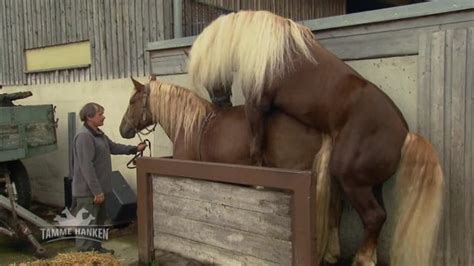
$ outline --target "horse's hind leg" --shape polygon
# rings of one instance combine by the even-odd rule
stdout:
[[[329,225],[329,230],[327,251],[324,255],[324,260],[329,263],[333,264],[337,262],[340,256],[341,252],[339,233],[340,229],[340,224],[342,212],[342,207],[341,194],[340,187],[336,180],[332,179],[331,190]]]
[[[342,186],[347,198],[353,207],[355,208],[362,220],[364,228],[364,237],[361,245],[360,246],[354,259],[353,265],[359,266],[366,265],[376,265],[376,249],[378,237],[382,227],[386,219],[386,213],[383,207],[374,194],[373,188],[369,186],[360,186],[356,187],[343,182]]]

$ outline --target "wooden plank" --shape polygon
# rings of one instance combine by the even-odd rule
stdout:
[[[81,36],[82,40],[88,40],[92,45],[91,36],[90,34],[89,36],[89,17],[88,0],[81,0],[82,18],[81,17],[82,28],[82,32]],[[91,80],[91,65],[88,69],[84,69],[83,74],[83,81],[87,81]],[[92,53],[92,46],[91,48],[91,55]],[[91,59],[91,64],[92,66],[92,61]]]
[[[162,194],[217,204],[255,212],[273,214],[288,217],[290,214],[291,195],[281,192],[266,190],[258,190],[248,187],[242,187],[233,185],[182,178],[160,177],[154,178],[154,190]]]
[[[106,79],[108,78],[107,65],[107,50],[105,44],[107,40],[106,32],[105,5],[105,0],[100,0],[99,3],[98,7],[99,25],[99,33],[100,61],[101,75],[99,75],[98,79],[103,80],[101,79]]]
[[[418,79],[417,102],[417,132],[426,137],[430,139],[430,110],[429,105],[430,107],[431,65],[431,33],[425,33],[419,37],[419,44],[418,67]]]
[[[50,24],[50,45],[56,45],[56,37],[58,33],[58,31],[56,27],[57,26],[56,21],[57,20],[56,13],[56,9],[55,0],[49,0],[48,3],[49,20]]]
[[[238,255],[250,256],[276,263],[280,263],[284,265],[290,265],[292,258],[292,246],[290,241],[285,241],[262,236],[235,229],[226,228],[213,224],[213,221],[205,222],[201,222],[187,219],[177,216],[170,216],[163,214],[154,215],[154,221],[157,221],[154,226],[154,230],[157,235],[163,233],[173,235],[177,237],[224,249],[229,251],[234,252]]]
[[[64,1],[59,1],[60,6],[61,20],[61,43],[66,43],[67,41],[67,27],[66,8],[66,2]]]
[[[75,5],[79,2],[76,0],[71,0],[71,15],[70,19],[71,27],[70,38],[70,42],[75,42],[79,39],[77,37],[78,31],[78,12],[77,5]],[[70,74],[71,72],[71,77],[70,82],[74,82],[78,81],[78,69],[71,69]]]
[[[52,38],[54,33],[52,30],[52,24],[53,26],[51,12],[54,12],[54,10],[52,6],[51,5],[51,0],[46,0],[45,3],[45,14],[46,34],[46,45],[51,46],[53,43]]]
[[[26,19],[27,19],[28,27],[27,31],[28,39],[27,44],[26,44],[28,49],[31,49],[33,46],[35,36],[34,35],[34,30],[33,30],[35,22],[34,12],[33,5],[31,0],[26,0],[26,8],[28,11]],[[30,85],[34,82],[31,74],[27,74],[27,81],[28,85]]]
[[[13,83],[14,85],[14,59],[13,42],[11,31],[12,25],[12,16],[8,15],[8,10],[12,10],[13,9],[11,0],[7,0],[6,3],[7,3],[5,7],[6,13],[6,22],[7,20],[6,26],[7,24],[6,31],[7,40],[8,58],[7,68],[8,70],[8,84],[12,85]]]
[[[75,37],[75,41],[78,41],[83,40],[82,33],[82,29],[83,25],[82,20],[82,11],[83,13],[82,4],[82,0],[76,0],[75,2],[74,0],[75,7],[74,5],[76,15],[75,16]]]
[[[124,64],[125,66],[124,49],[124,37],[123,33],[124,29],[123,10],[123,6],[124,4],[123,0],[115,0],[116,12],[115,17],[117,24],[117,63],[115,67],[117,68],[118,74],[118,78],[122,78],[126,77],[125,73],[125,69]]]
[[[137,75],[141,77],[142,76],[144,75],[144,62],[143,58],[144,54],[143,33],[143,21],[142,2],[144,1],[135,1],[135,18],[136,18],[135,22],[136,44],[136,53]]]
[[[140,264],[150,264],[155,257],[154,254],[155,247],[154,249],[153,214],[153,191],[152,184],[153,180],[143,168],[137,166],[137,222],[141,225],[137,228],[138,244],[138,258]]]
[[[187,69],[187,56],[182,49],[172,49],[174,50],[162,51],[158,53],[151,52],[151,70],[153,74],[160,75],[177,74],[181,74],[186,73]]]
[[[192,258],[211,265],[217,264],[218,265],[227,265],[231,266],[236,265],[280,265],[271,262],[262,260],[252,257],[237,257],[235,254],[225,250],[180,238],[172,235],[164,234],[160,234],[156,236],[155,235],[154,244],[156,248],[166,250],[187,257]],[[199,249],[195,247],[199,245]]]
[[[467,48],[466,44],[467,36],[467,29],[459,29],[457,30],[449,30],[448,34],[450,45],[447,47],[451,49],[452,63],[450,75],[452,76],[450,90],[451,94],[450,135],[450,192],[452,197],[450,200],[450,207],[452,220],[458,226],[451,226],[452,230],[451,233],[453,246],[452,253],[452,257],[461,265],[469,265],[466,260],[469,255],[465,253],[467,244],[466,233],[465,228],[472,226],[472,221],[465,225],[465,211],[466,197],[470,196],[465,194],[465,187],[467,184],[464,174],[465,170],[464,165],[465,160],[464,156],[465,138],[465,101],[466,79],[466,68]]]
[[[96,24],[96,15],[94,11],[94,3],[97,1],[91,0],[87,0],[88,21],[88,37],[91,43],[91,59],[90,76],[90,80],[96,80],[98,68],[97,70],[97,59],[98,57],[97,48],[96,29],[97,31]]]
[[[105,24],[104,23],[105,40],[104,38],[106,56],[105,61],[101,62],[107,66],[107,72],[105,76],[104,75],[104,79],[112,79],[113,77],[113,67],[114,69],[113,60],[113,55],[112,32],[111,11],[110,0],[103,0],[104,2],[104,6],[103,13]]]
[[[466,92],[465,101],[466,108],[465,117],[465,146],[464,167],[465,171],[464,175],[466,183],[464,190],[464,194],[466,195],[465,210],[465,224],[468,225],[465,232],[465,236],[472,236],[467,238],[465,249],[466,259],[466,265],[474,265],[474,230],[471,225],[474,220],[474,203],[473,199],[474,191],[474,182],[471,177],[472,177],[474,173],[473,169],[474,161],[473,150],[474,152],[474,133],[473,135],[474,117],[472,114],[474,110],[473,105],[474,93],[473,95],[474,81],[474,27],[472,27],[467,29],[467,36],[466,41],[467,45],[466,66],[466,84],[465,88]]]
[[[24,15],[25,15],[23,7],[23,2],[21,1],[16,1],[18,11],[17,16],[18,14],[18,37],[19,43],[17,55],[19,59],[18,72],[19,77],[18,82],[19,85],[25,85],[26,83],[26,76],[24,73],[25,69],[26,71],[24,52],[25,54],[25,28]]]
[[[61,43],[67,43],[67,37],[68,27],[67,25],[69,21],[67,18],[67,2],[65,1],[59,1],[60,2],[61,18]],[[63,70],[64,71],[60,71],[60,81],[64,83],[67,82],[67,71]]]
[[[0,1],[0,48],[0,58],[5,58],[4,53],[5,55],[5,50],[4,52],[5,47],[5,43],[3,37],[3,27],[5,23],[4,21],[5,17],[5,15],[3,11],[3,1]],[[0,60],[0,85],[4,85],[5,83],[4,79],[5,77],[4,70],[5,72],[5,64],[4,60]]]
[[[62,29],[61,18],[61,14],[60,1],[54,0],[53,0],[55,12],[54,11],[55,23],[54,40],[54,44],[60,44],[61,42],[61,33]],[[58,77],[58,75],[54,75],[57,77]]]
[[[144,0],[142,4],[143,29],[143,37],[141,49],[143,63],[143,71],[142,76],[148,75],[150,71],[150,59],[147,52],[146,51],[146,47],[148,43],[150,40],[150,21],[151,19],[150,14],[150,10],[151,8],[149,0]],[[153,1],[155,0],[150,0]]]
[[[173,38],[173,33],[172,16],[173,12],[172,5],[172,1],[163,1],[163,10],[164,32],[164,39],[169,39]]]
[[[110,0],[111,25],[111,43],[109,47],[111,47],[112,51],[112,66],[113,78],[118,78],[120,69],[118,51],[118,42],[119,44],[118,37],[118,31],[117,14],[118,12],[116,2],[115,0]]]
[[[401,30],[399,31],[395,31],[362,35],[355,35],[355,36],[324,39],[320,40],[321,44],[329,50],[337,55],[341,60],[361,59],[385,57],[411,55],[418,53],[418,36],[409,31]]]
[[[27,0],[22,0],[21,3],[21,7],[23,15],[23,27],[22,31],[23,37],[23,48],[26,49],[28,48],[29,38],[28,30],[29,26],[29,19],[30,11],[28,8],[27,4]],[[4,43],[2,42],[1,41],[1,31],[0,33],[0,43]],[[1,55],[0,53],[0,58],[2,58]],[[0,7],[1,9],[1,4]],[[1,11],[0,14],[1,16]],[[26,65],[25,68],[26,70]],[[1,54],[1,50],[0,52]]]
[[[19,37],[20,27],[19,14],[18,1],[13,1],[12,4],[12,11],[14,12],[10,13],[10,15],[13,19],[11,32],[13,40],[12,45],[13,45],[12,49],[14,61],[13,67],[13,71],[14,83],[12,83],[16,85],[19,84],[20,76],[20,57],[22,57],[22,55],[19,50],[20,41]]]
[[[130,75],[135,76],[137,76],[137,56],[136,35],[137,37],[136,30],[136,20],[138,19],[135,12],[135,4],[136,0],[131,0],[133,1],[128,1],[129,6],[128,4],[129,17],[128,15],[129,23],[129,30],[130,50],[129,48],[130,56]]]
[[[67,42],[71,42],[74,41],[74,34],[73,29],[74,19],[73,21],[74,16],[72,8],[73,2],[75,0],[66,0],[66,40]]]
[[[44,9],[45,7],[44,13],[46,40],[46,44],[47,46],[51,46],[53,44],[52,39],[53,32],[52,31],[52,19],[51,12],[54,12],[54,10],[51,6],[51,0],[45,0]],[[49,84],[53,82],[54,80],[54,73],[50,71],[48,72],[43,73],[43,76],[45,76],[45,83]]]
[[[439,31],[432,34],[432,38],[430,52],[431,50],[430,58],[431,62],[430,67],[430,91],[430,104],[429,108],[430,112],[430,139],[437,150],[445,173],[449,171],[447,160],[445,160],[444,143],[444,117],[445,71],[445,61],[446,31]],[[442,239],[439,243],[439,250],[446,251],[441,254],[441,265],[445,265],[449,264],[451,241],[449,232],[450,230],[450,216],[449,203],[446,203],[444,211],[444,218],[441,225]],[[449,202],[450,197],[449,188],[449,177],[446,176],[446,182],[445,199]]]
[[[164,40],[165,38],[165,30],[164,11],[164,4],[163,0],[157,0],[157,7],[156,5],[157,11],[156,15],[157,17],[157,41],[160,40]]]
[[[160,194],[155,191],[153,202],[155,215],[160,213],[164,213],[175,216],[179,216],[193,220],[204,222],[212,220],[216,224],[224,227],[236,229],[283,240],[289,240],[291,236],[291,218],[272,214],[268,214],[233,208],[224,204],[218,204],[173,196]]]
[[[128,1],[124,1],[122,2],[123,6],[123,17],[124,23],[123,32],[124,40],[123,38],[124,44],[124,52],[123,56],[124,62],[124,75],[127,77],[132,75],[131,68],[131,60],[130,53],[131,49],[130,42],[130,35],[131,37],[130,30],[129,8],[129,6]]]
[[[382,23],[372,23],[368,21],[366,23],[359,21],[361,23],[354,24],[353,18],[357,18],[361,20],[372,20],[376,14],[378,15],[384,12],[393,12],[393,9],[378,10],[369,15],[363,13],[355,14],[351,14],[348,16],[330,17],[322,19],[318,19],[303,21],[302,23],[318,34],[319,38],[331,36],[336,37],[351,35],[357,35],[369,33],[382,32],[404,29],[414,31],[421,28],[433,26],[446,25],[462,21],[467,21],[471,20],[473,14],[472,7],[469,11],[468,9],[457,12],[445,12],[444,14],[440,14],[429,16],[423,16],[389,21],[385,21]],[[446,9],[446,4],[443,9]]]
[[[149,3],[148,14],[149,20],[148,18],[149,25],[149,29],[148,42],[147,40],[146,44],[152,42],[158,41],[158,30],[159,26],[158,23],[157,10],[158,0],[150,0]],[[148,61],[149,65],[150,61]]]
[[[0,58],[3,60],[0,60],[0,85],[4,85],[6,83],[5,80],[5,73],[4,73],[6,68],[5,63],[5,55],[6,53],[4,49],[7,46],[3,45],[1,46],[0,47]],[[0,43],[4,44],[7,42],[5,41],[4,40],[4,28],[5,22],[4,5],[3,7],[4,1],[0,1]]]

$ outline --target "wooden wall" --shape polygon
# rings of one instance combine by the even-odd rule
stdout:
[[[163,12],[166,6],[169,10],[171,1],[159,0],[0,0],[0,85],[21,85],[96,80],[119,78],[131,76],[143,76],[149,73],[149,59],[145,51],[146,45],[150,42],[171,38],[169,26],[165,27]],[[92,63],[90,67],[81,69],[61,70],[39,73],[25,74],[24,50],[28,49],[75,42],[89,39],[91,43],[91,53]]]
[[[325,47],[346,61],[355,60],[361,61],[382,58],[400,58],[408,55],[417,57],[417,72],[409,74],[416,77],[418,84],[416,91],[416,108],[413,114],[417,123],[410,131],[421,133],[433,143],[442,161],[446,183],[444,212],[437,256],[437,265],[474,265],[474,198],[474,155],[474,119],[473,115],[474,97],[474,4],[470,1],[455,1],[455,5],[441,3],[426,3],[405,7],[374,11],[370,14],[352,15],[307,21],[303,23],[313,29],[317,37]],[[166,73],[166,75],[186,73],[178,65],[185,64],[182,50],[190,48],[184,43],[192,43],[192,39],[183,39],[174,46],[170,43],[149,45],[152,60],[164,59],[160,55],[174,53],[175,57],[169,57],[170,64],[165,67],[151,69],[154,74]],[[352,234],[357,225],[354,221],[359,220],[353,211],[342,233],[343,252],[347,255],[352,255],[359,242],[347,241],[344,231]]]
[[[267,1],[243,0],[191,0],[189,1],[183,1],[183,32],[184,36],[189,36],[196,35],[201,32],[203,28],[220,15],[241,10],[267,10],[282,16],[290,18],[297,21],[332,16],[346,14],[346,0],[335,0],[331,1],[313,0],[289,0],[277,1],[273,0]]]
[[[291,265],[292,255],[290,204],[292,195],[275,191],[257,190],[253,188],[214,182],[201,181],[184,178],[170,178],[161,176],[153,179],[153,194],[154,238],[155,248],[166,250],[213,265]]]

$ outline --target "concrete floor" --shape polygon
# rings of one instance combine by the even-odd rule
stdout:
[[[117,258],[125,265],[138,265],[137,230],[136,222],[132,222],[130,225],[118,228],[111,228],[109,232],[109,240],[104,242],[103,246],[108,249],[113,249]],[[7,265],[17,265],[20,263],[36,261],[38,258],[34,257],[32,245],[25,240],[22,241],[0,234],[0,266]],[[176,254],[164,251],[156,250],[155,253],[156,264],[162,266],[193,266],[202,264],[196,261],[184,258]],[[60,253],[75,252],[75,244],[74,240],[60,240],[53,242],[42,245],[47,249],[46,258],[52,258]],[[38,204],[34,204],[30,210],[35,214],[52,223],[55,216],[63,210],[60,208],[56,208]],[[33,231],[38,240],[40,236],[40,232],[38,228],[32,225],[28,224],[29,228]]]

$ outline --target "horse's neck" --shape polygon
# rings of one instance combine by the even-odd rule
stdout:
[[[198,133],[198,129],[203,121],[208,112],[212,111],[212,106],[201,99],[196,95],[184,89],[178,87],[168,88],[157,87],[152,89],[150,93],[150,104],[152,113],[156,122],[160,124],[165,132],[172,142],[183,141],[186,143],[195,142]]]

